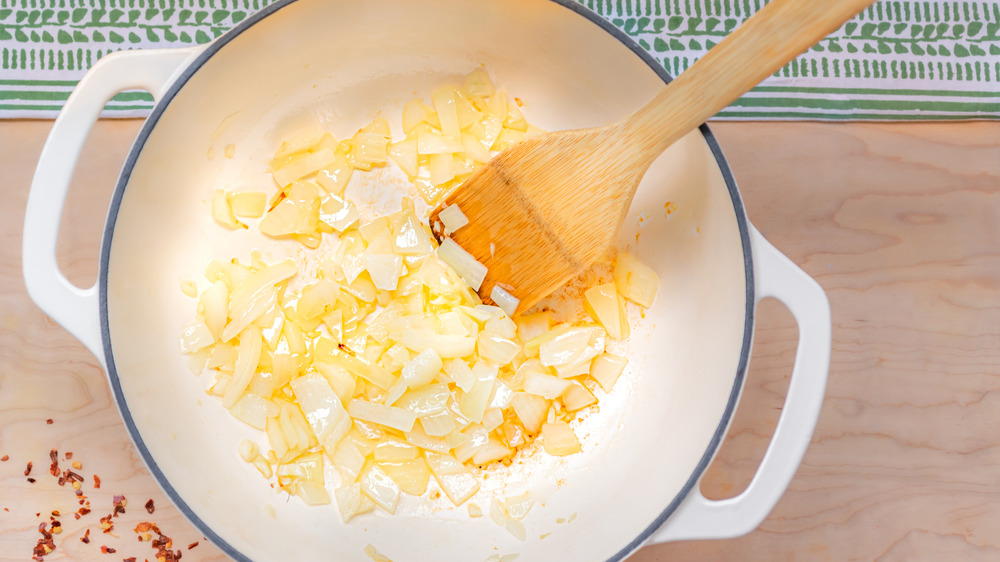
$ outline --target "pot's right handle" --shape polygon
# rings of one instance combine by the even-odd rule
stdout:
[[[792,313],[799,327],[799,339],[794,366],[784,406],[772,439],[756,473],[745,491],[732,498],[716,501],[705,498],[696,486],[648,542],[653,543],[682,540],[719,539],[741,536],[755,529],[768,515],[788,487],[808,447],[822,406],[830,362],[832,339],[831,313],[828,300],[820,285],[770,244],[754,227],[751,231],[757,300],[768,297],[779,299]]]
[[[83,77],[69,97],[54,123],[40,156],[28,198],[24,225],[22,255],[24,277],[29,295],[42,310],[82,342],[103,364],[104,360],[98,304],[98,287],[80,288],[69,282],[59,269],[56,258],[56,248],[61,217],[67,193],[78,158],[91,129],[109,99],[119,92],[131,89],[147,90],[158,101],[166,91],[175,76],[203,47],[179,49],[121,51],[101,58]]]

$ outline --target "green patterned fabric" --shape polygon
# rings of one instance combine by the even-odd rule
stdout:
[[[722,112],[720,119],[917,120],[1000,119],[1000,0],[919,1],[881,0]],[[207,43],[273,0],[0,0],[0,118],[54,117],[83,73],[104,54],[121,49],[176,47]],[[629,34],[673,75],[680,73],[764,4],[766,0],[576,0]],[[151,97],[143,92],[124,92],[107,105],[106,116],[143,116],[151,106]]]

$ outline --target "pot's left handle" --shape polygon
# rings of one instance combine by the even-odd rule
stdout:
[[[22,251],[23,273],[29,295],[42,310],[82,342],[104,364],[104,358],[98,306],[98,287],[80,288],[69,282],[59,269],[56,258],[56,247],[61,217],[67,193],[78,158],[91,129],[109,99],[119,92],[131,89],[147,90],[158,101],[183,67],[201,51],[202,47],[197,48],[124,51],[104,56],[88,71],[69,97],[54,123],[40,156],[28,198],[24,226]]]

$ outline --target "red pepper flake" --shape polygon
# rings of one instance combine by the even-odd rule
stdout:
[[[36,479],[34,478],[29,477],[28,479],[27,477],[27,481],[32,484],[36,482]]]
[[[54,422],[54,420],[50,418],[45,420],[47,425],[52,425]]]
[[[125,507],[127,504],[127,499],[122,495],[115,495],[113,498],[114,505],[113,516],[116,517],[120,514],[125,514]]]
[[[54,517],[58,517],[60,516],[60,512],[57,510],[53,510],[50,514]]]
[[[108,514],[110,515],[105,516],[100,519],[101,526],[105,534],[112,533],[110,532],[114,529],[114,525],[112,521],[112,514]]]
[[[44,560],[44,556],[45,556],[53,552],[56,548],[52,533],[46,529],[46,525],[44,522],[39,524],[38,531],[42,536],[38,541],[33,550],[33,560],[40,561]]]
[[[155,510],[154,501],[153,499],[149,499],[145,504],[145,508],[149,514],[153,514]]]
[[[123,562],[136,562],[136,557],[131,557],[127,558],[125,558],[124,557]]]
[[[64,456],[65,458],[65,460],[69,460],[73,458],[73,452],[66,452]]]
[[[90,533],[90,529],[86,529],[85,534],[80,540],[87,545],[90,541],[89,537]]]
[[[116,553],[116,549],[106,546],[101,546],[101,552],[105,554],[111,554]]]
[[[52,476],[59,477],[60,475],[58,453],[56,449],[52,449],[50,452],[50,462],[51,460],[50,469],[50,473]]]
[[[9,512],[9,508],[4,508],[5,513],[6,512]]]
[[[33,465],[33,463],[29,461],[26,466],[26,468],[24,472],[24,476],[28,476],[31,472]]]
[[[199,545],[199,542],[197,541],[194,542],[188,545],[188,550],[190,550],[194,548]]]
[[[100,476],[94,475],[93,474],[94,484],[94,488],[98,490],[101,486],[101,481],[99,477]]]
[[[5,462],[9,460],[9,455],[5,455],[1,457],[0,458],[0,462]]]

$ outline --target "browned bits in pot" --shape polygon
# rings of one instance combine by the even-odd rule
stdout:
[[[147,511],[149,514],[153,514],[155,510],[154,501],[153,499],[149,499],[145,504],[144,506]]]

